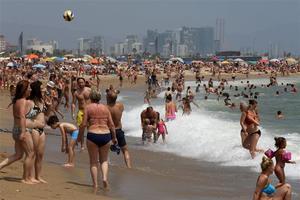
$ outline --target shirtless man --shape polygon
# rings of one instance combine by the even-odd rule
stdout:
[[[78,101],[78,110],[76,119],[77,125],[79,127],[79,135],[83,136],[82,137],[80,141],[81,141],[81,147],[82,151],[84,149],[83,144],[84,146],[84,129],[81,125],[83,121],[84,115],[84,109],[86,105],[90,103],[90,97],[91,89],[87,87],[85,87],[85,79],[81,77],[77,78],[77,89],[74,93],[73,99],[72,102],[72,108],[71,112],[73,121],[75,118],[75,113],[76,101]]]
[[[116,102],[117,98],[117,93],[113,92],[114,91],[109,91],[107,94],[106,99],[107,97],[107,106],[111,114],[115,127],[116,131],[116,135],[118,143],[118,144],[121,148],[124,158],[125,163],[128,168],[131,168],[131,164],[130,157],[127,144],[126,143],[124,132],[122,129],[122,125],[121,121],[123,110],[124,112],[124,107],[123,103],[119,102]]]
[[[156,127],[158,120],[159,117],[157,112],[155,111],[154,111],[153,107],[150,106],[148,107],[143,111],[142,112],[140,116],[141,118],[141,123],[142,127],[143,127],[145,119],[149,119],[150,121],[150,125],[152,125]],[[152,133],[154,134],[154,142],[156,142],[156,133]]]

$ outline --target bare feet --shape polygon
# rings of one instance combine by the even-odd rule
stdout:
[[[21,180],[21,183],[32,185],[37,183],[34,183],[30,180],[23,180],[25,179]]]
[[[74,164],[68,163],[62,165],[65,167],[68,168],[73,168],[74,166]]]
[[[42,183],[46,184],[48,182],[44,180],[41,178],[36,179],[40,182],[38,183]]]
[[[93,193],[96,194],[98,189],[98,186],[93,186]]]
[[[109,186],[108,181],[103,181],[103,188],[105,191],[109,191]]]
[[[30,181],[35,184],[40,183],[40,181],[34,178],[31,178]]]

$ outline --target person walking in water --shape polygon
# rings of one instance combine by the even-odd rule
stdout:
[[[124,161],[125,161],[127,167],[129,168],[133,167],[131,165],[130,155],[128,149],[128,145],[127,145],[125,137],[124,132],[122,129],[122,121],[121,123],[122,115],[124,110],[124,106],[123,103],[119,102],[116,102],[118,94],[113,91],[109,91],[106,96],[107,98],[107,106],[111,114],[113,122],[114,122],[118,144],[120,147],[122,151],[124,157]]]
[[[166,121],[175,120],[176,118],[177,107],[175,103],[175,102],[172,101],[172,95],[170,94],[171,95],[167,95],[166,98],[165,113]]]

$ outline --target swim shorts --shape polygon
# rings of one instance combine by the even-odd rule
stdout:
[[[118,144],[120,147],[124,147],[126,144],[126,142],[124,132],[122,129],[116,129],[116,135],[118,143]]]
[[[71,137],[73,140],[77,140],[79,132],[79,130],[75,130],[71,133]]]
[[[81,110],[78,110],[76,119],[77,125],[78,126],[80,126],[82,124],[83,120],[84,114],[83,110],[79,109]]]

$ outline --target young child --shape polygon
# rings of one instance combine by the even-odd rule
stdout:
[[[152,134],[153,134],[156,127],[152,125],[150,125],[150,121],[149,119],[145,119],[144,122],[143,127],[143,131],[142,140],[144,145],[146,140],[148,141],[148,143],[152,142]]]
[[[157,140],[159,139],[160,135],[162,135],[162,138],[164,144],[166,142],[165,137],[166,134],[168,134],[167,128],[165,123],[163,119],[161,117],[157,125],[158,133],[157,131],[158,135]]]
[[[287,154],[287,152],[283,149],[285,149],[287,145],[286,140],[284,137],[275,137],[275,145],[277,148],[277,149],[274,153],[274,154],[276,161],[275,169],[274,170],[276,175],[279,180],[279,184],[282,185],[285,183],[285,173],[284,171],[285,163],[290,163],[295,164],[295,161],[291,161],[287,159],[285,154]]]
[[[47,124],[53,129],[59,128],[62,136],[62,140],[61,151],[62,152],[68,153],[68,159],[67,163],[62,166],[66,167],[74,167],[74,159],[75,155],[74,150],[78,135],[79,132],[77,127],[74,125],[70,123],[64,122],[59,122],[59,121],[58,117],[54,115],[54,116],[49,117]],[[68,141],[67,134],[65,133],[70,133],[71,137],[69,144]]]

